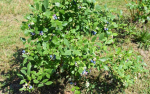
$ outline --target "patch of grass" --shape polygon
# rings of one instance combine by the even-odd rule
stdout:
[[[30,11],[28,5],[28,4],[33,3],[33,0],[23,0],[25,1],[21,0],[1,0],[0,3],[1,8],[0,13],[1,16],[8,15],[6,14],[16,15],[20,15],[28,13]]]
[[[7,72],[10,68],[10,64],[11,64],[10,60],[12,60],[13,56],[13,55],[15,52],[16,47],[22,48],[23,46],[22,42],[20,41],[20,37],[23,36],[23,33],[20,28],[21,24],[24,19],[25,14],[31,12],[31,10],[29,10],[29,4],[33,3],[33,0],[24,0],[26,1],[18,0],[0,0],[0,7],[1,5],[0,12],[0,44],[0,72],[2,72],[7,73]],[[1,74],[0,78],[4,79],[6,77],[2,75]]]
[[[98,5],[104,6],[105,4],[108,8],[112,9],[116,9],[118,11],[123,10],[123,11],[127,16],[129,13],[129,12],[126,8],[126,2],[123,0],[98,0],[96,1],[100,4]],[[133,1],[131,0],[125,0],[128,2]]]
[[[16,47],[23,48],[23,45],[21,41],[20,42],[20,37],[23,36],[23,33],[20,28],[22,21],[26,19],[24,19],[25,14],[31,12],[31,10],[29,10],[29,4],[33,3],[33,0],[24,0],[26,1],[18,0],[0,0],[0,7],[1,5],[0,12],[0,46],[0,71],[1,75],[0,78],[0,82],[4,82],[4,84],[7,84],[4,81],[7,77],[6,73],[8,73],[10,69],[12,72],[12,65],[16,63],[18,59],[19,60],[22,61],[13,55],[17,52]],[[2,92],[2,84],[0,84],[0,89],[1,87],[0,94],[8,94],[8,92],[6,91],[5,90],[8,90],[9,86]],[[10,77],[11,80],[15,80],[12,77],[14,76]],[[10,82],[7,78],[6,82]],[[12,75],[12,73],[11,73],[8,75]]]

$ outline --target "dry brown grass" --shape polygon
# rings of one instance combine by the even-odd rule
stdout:
[[[22,48],[23,46],[22,42],[20,41],[20,37],[23,36],[23,33],[22,33],[20,28],[21,24],[24,19],[25,14],[26,14],[32,11],[30,10],[28,5],[33,3],[33,0],[1,0],[0,3],[0,29],[1,27],[0,32],[0,71],[4,71],[6,73],[10,66],[10,62],[14,62],[12,61],[11,61],[14,57],[13,55],[16,51],[16,47]],[[0,78],[2,78],[1,75]]]
[[[0,15],[4,17],[5,16],[8,14],[15,15],[23,15],[29,12],[30,11],[28,5],[34,2],[32,1],[34,0],[4,0],[0,1],[1,10],[0,11]]]

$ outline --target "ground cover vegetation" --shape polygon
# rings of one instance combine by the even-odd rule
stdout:
[[[142,0],[138,1],[136,0],[120,1],[127,5],[123,7],[128,11],[124,15],[124,10],[120,10],[108,7],[108,5],[103,6],[102,1],[88,0],[58,0],[54,1],[48,0],[34,0],[34,2],[28,1],[26,2],[30,3],[30,10],[21,16],[26,14],[25,19],[20,25],[22,30],[18,29],[24,33],[19,35],[20,39],[24,45],[19,48],[17,46],[17,53],[14,54],[15,59],[11,59],[9,62],[10,65],[15,65],[8,71],[1,70],[2,78],[7,78],[3,81],[1,81],[1,88],[3,93],[7,93],[9,92],[18,94],[21,93],[27,93],[36,94],[40,93],[53,94],[61,93],[68,94],[83,94],[90,93],[94,94],[107,93],[150,93],[149,82],[149,66],[148,62],[149,58],[149,48],[150,40],[149,38],[150,34],[149,29],[150,1],[146,0]],[[13,44],[14,40],[5,45],[5,40],[2,40],[0,45],[2,45],[2,50],[3,48]],[[17,12],[14,7],[13,14],[18,15],[22,13],[22,11]],[[14,1],[4,1],[0,4],[9,3]],[[0,11],[1,15],[5,15],[11,11],[4,13]],[[112,2],[107,0],[104,2]],[[127,17],[127,14],[132,15]],[[5,8],[1,8],[5,11]],[[8,58],[13,56],[9,56]]]

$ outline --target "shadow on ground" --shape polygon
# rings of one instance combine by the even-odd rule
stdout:
[[[20,94],[18,93],[19,91],[19,87],[20,89],[21,85],[19,85],[20,79],[16,76],[18,75],[16,75],[19,70],[19,64],[22,63],[23,58],[22,57],[21,55],[22,49],[20,49],[17,47],[16,46],[16,51],[13,55],[12,59],[9,61],[10,67],[7,72],[6,74],[4,71],[1,71],[1,76],[2,74],[5,78],[4,81],[2,81],[0,82],[2,86],[0,91],[1,91],[2,94],[4,93],[11,94]]]

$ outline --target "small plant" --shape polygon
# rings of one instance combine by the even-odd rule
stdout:
[[[145,49],[149,50],[150,42],[150,38],[149,40],[150,36],[150,33],[147,31],[143,31],[145,32],[140,32],[136,34],[136,36],[135,41],[139,43],[139,47],[141,48],[145,48]]]
[[[133,2],[129,3],[125,0],[126,4],[127,2],[127,7],[129,8],[132,19],[132,21],[140,20],[141,21],[147,23],[148,21],[149,19],[150,21],[149,15],[150,17],[150,8],[149,4],[150,6],[150,1],[148,0],[138,0],[140,1],[136,0],[135,1],[133,0],[131,1]]]

